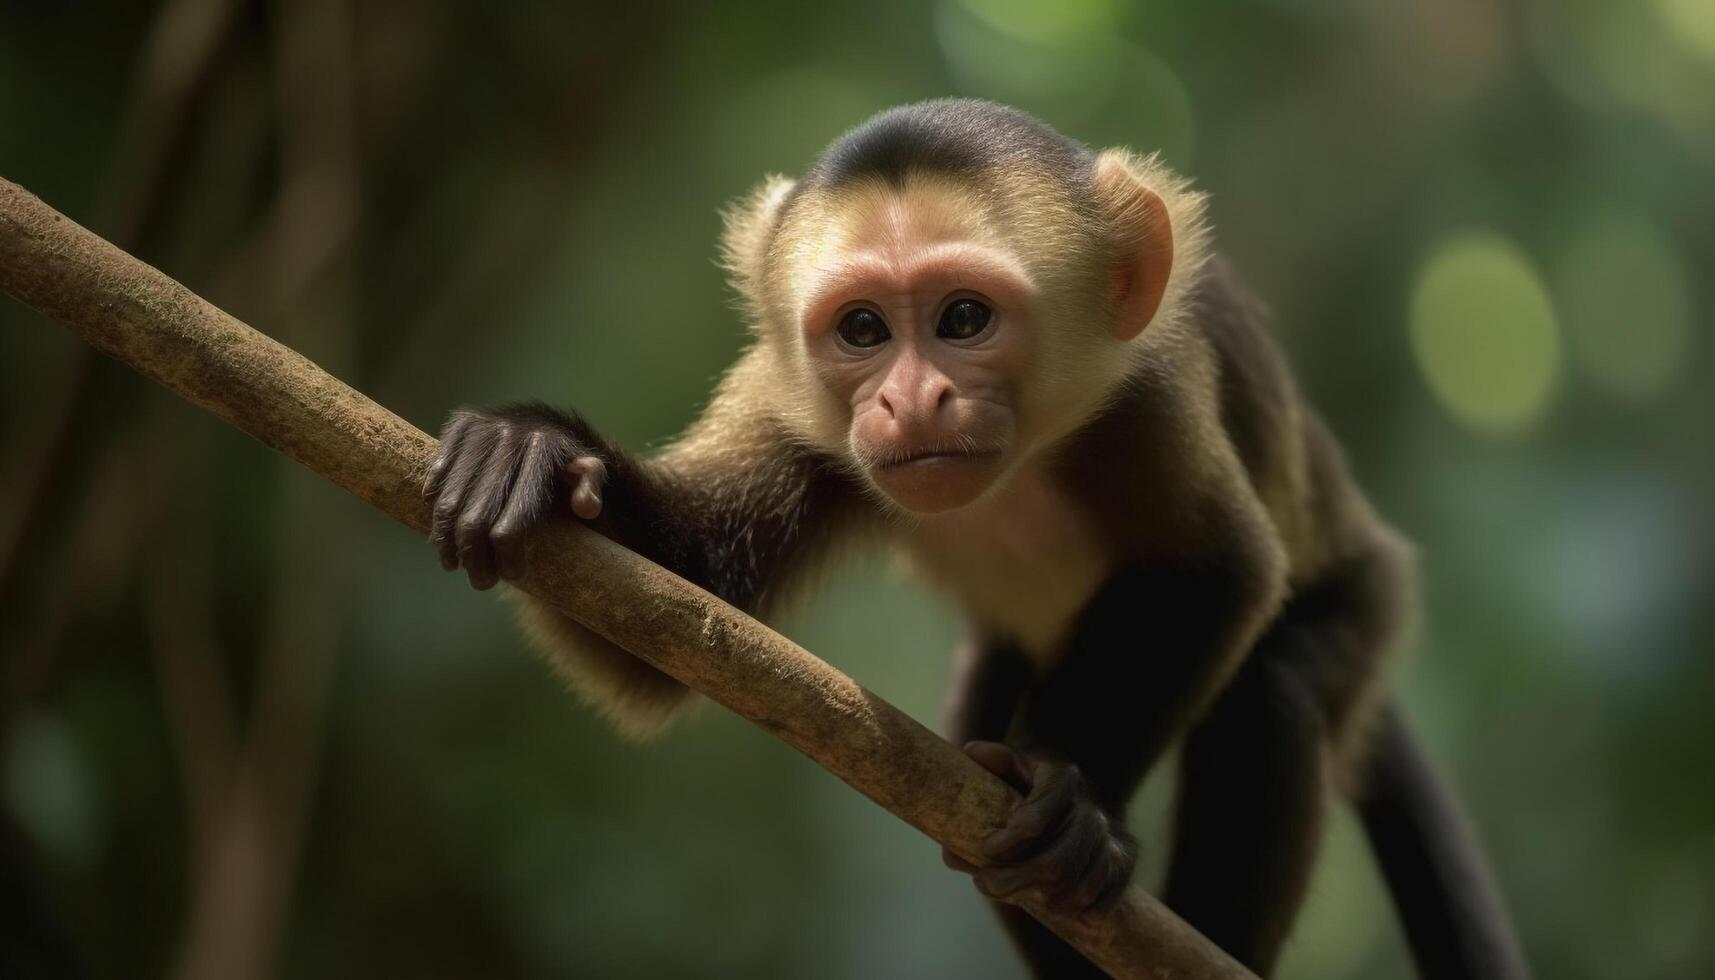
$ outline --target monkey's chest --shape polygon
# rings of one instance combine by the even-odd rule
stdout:
[[[902,546],[908,569],[957,603],[985,636],[1015,640],[1038,661],[1050,658],[1075,617],[1111,572],[1112,563],[1090,525],[1062,494],[1045,481],[1025,475],[1000,495],[955,513],[927,520],[913,530]]]

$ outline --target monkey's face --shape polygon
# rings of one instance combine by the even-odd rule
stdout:
[[[970,207],[929,192],[873,191],[869,200],[843,207],[844,222],[824,230],[824,246],[808,277],[801,317],[803,350],[835,424],[843,424],[847,448],[870,482],[901,508],[921,515],[945,511],[974,502],[1008,469],[1019,440],[1019,389],[1029,354],[1037,287],[1016,253],[974,221]]]
[[[1096,217],[1047,181],[1027,172],[996,171],[974,181],[913,175],[903,183],[872,180],[841,189],[814,189],[787,204],[775,231],[767,232],[769,212],[790,196],[786,182],[766,184],[745,214],[729,220],[727,257],[779,363],[781,415],[806,441],[850,461],[879,492],[905,511],[927,515],[971,504],[1023,463],[1090,418],[1131,372],[1139,337],[1163,300],[1175,251],[1171,223],[1161,199],[1138,180],[1132,168],[1148,165],[1105,153],[1094,168]]]

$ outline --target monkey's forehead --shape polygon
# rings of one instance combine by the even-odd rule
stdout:
[[[936,244],[971,243],[1028,257],[1063,246],[1083,232],[1076,209],[1050,181],[1032,174],[998,174],[981,181],[916,174],[903,182],[864,181],[833,188],[817,188],[799,196],[782,223],[771,251],[777,270],[788,278],[788,285],[803,285],[794,280],[830,267],[856,252],[880,255],[899,254]]]
[[[859,182],[835,188],[817,188],[798,198],[782,228],[783,237],[796,244],[839,249],[874,249],[905,238],[919,241],[996,236],[1001,232],[1003,213],[991,196],[955,181],[923,177],[898,185],[880,180]]]

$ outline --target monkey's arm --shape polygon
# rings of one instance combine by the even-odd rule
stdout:
[[[1283,587],[1277,562],[1268,547],[1214,548],[1206,559],[1136,562],[1115,573],[1082,612],[1060,658],[1023,692],[1004,745],[977,742],[969,749],[974,759],[1018,785],[1027,797],[1008,823],[984,844],[993,865],[977,873],[977,884],[985,893],[1002,899],[1032,887],[1080,906],[1101,905],[1126,885],[1135,859],[1135,845],[1123,827],[1126,803],[1169,744],[1229,681],[1278,602]],[[1267,542],[1254,535],[1235,535],[1238,541]]]
[[[1021,748],[1055,753],[1076,762],[1103,807],[1118,814],[1163,752],[1232,677],[1279,600],[1279,587],[1269,581],[1271,574],[1250,557],[1230,557],[1220,560],[1149,561],[1126,567],[1113,576],[1084,610],[1063,655],[1025,695],[1009,740]]]
[[[722,384],[706,412],[680,439],[653,458],[634,457],[603,438],[582,419],[534,404],[491,412],[461,410],[450,420],[425,490],[436,502],[432,536],[446,568],[464,567],[478,589],[522,570],[527,529],[556,513],[570,512],[589,521],[594,528],[750,612],[765,612],[857,513],[860,497],[840,470],[790,439],[754,396],[746,397],[743,380],[755,357],[747,354]],[[629,732],[644,733],[659,728],[688,697],[684,687],[536,599],[515,594],[529,634],[577,690]]]

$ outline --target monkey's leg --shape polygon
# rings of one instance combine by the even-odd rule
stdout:
[[[1291,665],[1273,660],[1296,640],[1270,636],[1187,739],[1183,754],[1173,853],[1164,898],[1169,906],[1230,954],[1263,977],[1269,973],[1301,903],[1320,840],[1327,794],[1323,717],[1310,688]]]
[[[1183,750],[1173,853],[1164,897],[1167,904],[1233,956],[1263,976],[1271,970],[1303,900],[1320,841],[1336,761],[1347,755],[1370,707],[1382,654],[1393,638],[1402,568],[1394,554],[1381,550],[1338,567],[1320,583],[1294,597],[1256,645],[1237,677],[1188,735]]]
[[[1033,678],[1016,707],[1004,746],[993,746],[976,760],[1011,781],[1027,795],[996,845],[1023,853],[996,853],[997,863],[977,872],[978,889],[999,899],[1033,886],[1083,901],[1129,875],[1136,850],[1124,828],[1125,805],[1156,760],[1225,679],[1226,668],[1250,645],[1239,625],[1254,620],[1263,604],[1262,577],[1244,560],[1219,563],[1145,562],[1118,570],[1084,608],[1059,657]],[[1102,976],[1100,972],[1025,915],[1002,908],[1001,917],[1039,977]],[[999,756],[1009,756],[1033,772],[1028,788]]]

